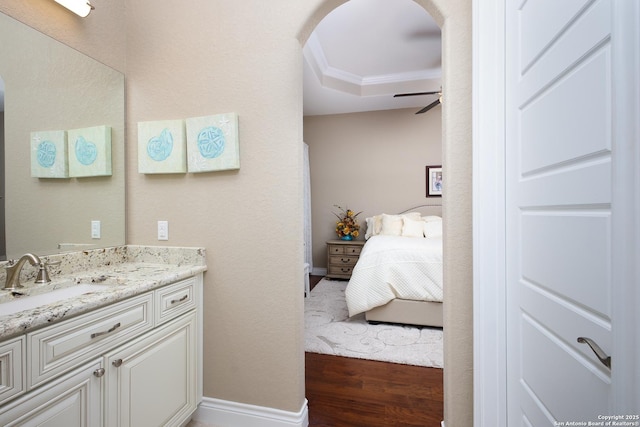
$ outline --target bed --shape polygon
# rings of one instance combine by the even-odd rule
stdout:
[[[443,267],[442,258],[442,221],[439,215],[441,207],[430,207],[425,215],[422,211],[393,215],[381,214],[367,219],[366,242],[346,288],[345,295],[350,317],[364,312],[367,322],[385,322],[438,327],[442,327]]]

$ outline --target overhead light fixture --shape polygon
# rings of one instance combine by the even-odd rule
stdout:
[[[59,4],[63,6],[78,15],[82,17],[86,17],[94,8],[89,2],[88,0],[54,0]]]

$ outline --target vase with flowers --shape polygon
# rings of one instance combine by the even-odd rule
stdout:
[[[361,212],[356,213],[350,209],[344,209],[337,205],[333,205],[341,211],[338,213],[334,213],[338,219],[335,230],[340,239],[345,240],[353,240],[359,236],[359,229],[360,227],[357,221],[357,217]]]

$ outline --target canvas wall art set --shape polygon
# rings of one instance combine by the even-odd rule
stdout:
[[[240,169],[239,156],[238,118],[236,113],[221,114],[177,120],[138,122],[138,171],[143,174],[194,173]]]
[[[31,176],[39,178],[67,178],[78,177],[111,176],[112,172],[111,149],[111,128],[107,126],[96,126],[92,127],[62,131],[39,131],[31,132]]]

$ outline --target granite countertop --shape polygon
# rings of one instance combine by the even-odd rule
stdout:
[[[116,302],[161,287],[206,271],[205,252],[203,248],[179,248],[132,246],[120,247],[58,255],[41,258],[50,262],[62,261],[59,265],[50,267],[51,283],[35,285],[29,271],[21,278],[24,288],[16,292],[0,290],[0,311],[2,303],[80,284],[104,285],[82,295],[8,315],[0,315],[0,341]],[[28,263],[24,269],[28,270]]]

